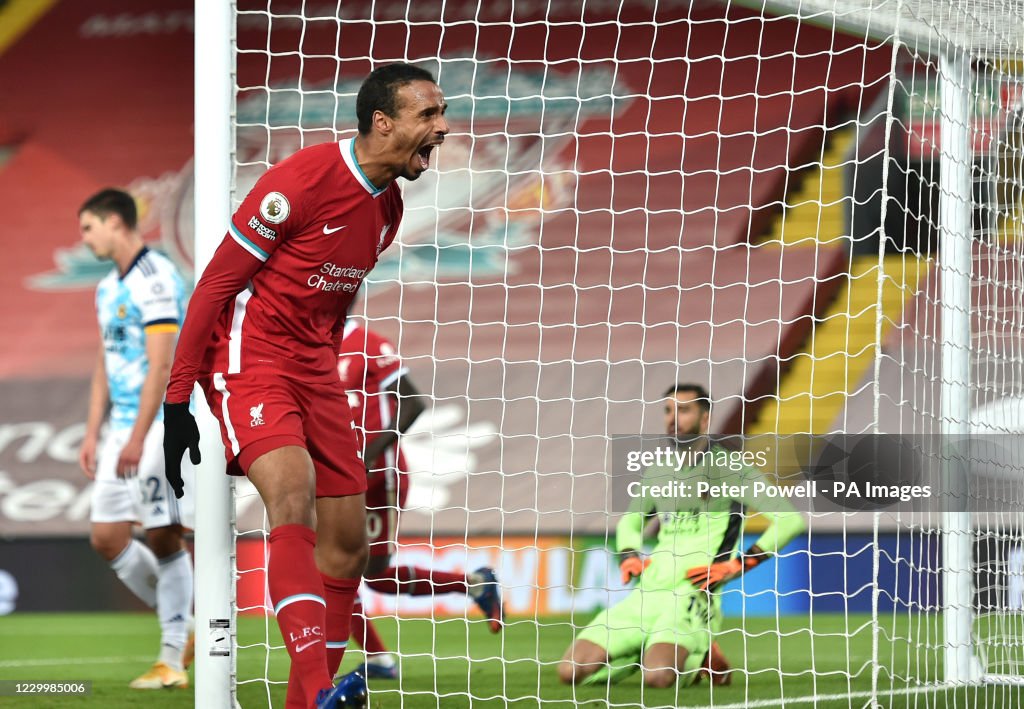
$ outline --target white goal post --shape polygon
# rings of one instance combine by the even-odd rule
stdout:
[[[196,706],[230,709],[235,705],[235,668],[234,549],[232,484],[226,474],[219,429],[198,386],[193,398],[201,434],[201,463],[196,473],[195,584],[195,684]],[[196,283],[212,257],[230,217],[234,166],[234,136],[232,115],[234,110],[234,3],[229,0],[195,0],[194,257]]]

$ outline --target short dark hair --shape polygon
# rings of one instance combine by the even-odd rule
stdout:
[[[665,398],[675,395],[680,392],[687,392],[692,393],[700,408],[705,412],[709,412],[711,407],[711,400],[709,392],[703,386],[693,383],[681,383],[674,384],[667,389],[663,396]]]
[[[377,68],[366,77],[359,90],[356,101],[356,111],[358,122],[358,131],[362,136],[370,133],[374,111],[379,111],[390,117],[395,117],[399,108],[397,104],[397,91],[402,87],[416,81],[426,81],[436,84],[436,80],[430,72],[417,66],[406,63],[394,63]]]
[[[79,215],[87,211],[91,212],[104,219],[112,214],[118,215],[128,229],[133,230],[137,227],[137,208],[135,200],[130,194],[124,191],[112,188],[107,188],[93,195],[83,203],[79,210]]]

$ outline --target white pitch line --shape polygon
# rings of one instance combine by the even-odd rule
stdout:
[[[132,657],[107,657],[85,658],[81,657],[69,658],[44,658],[33,660],[0,660],[0,668],[35,667],[70,665],[116,664],[126,662],[144,662],[153,660],[151,656],[136,656]]]
[[[872,692],[868,690],[853,692],[822,695],[809,695],[798,697],[781,697],[777,699],[756,699],[738,703],[728,704],[714,704],[705,706],[691,705],[679,708],[681,709],[739,709],[773,707],[795,704],[805,704],[814,702],[835,701],[850,699],[871,698]],[[892,696],[918,694],[929,692],[941,692],[956,688],[951,686],[934,685],[926,687],[918,687],[888,690],[881,690],[875,693],[876,696]]]

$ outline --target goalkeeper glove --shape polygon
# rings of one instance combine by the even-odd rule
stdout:
[[[197,466],[201,461],[199,446],[200,437],[196,422],[190,411],[188,402],[176,403],[165,403],[163,404],[164,420],[164,430],[163,447],[165,463],[165,475],[176,497],[180,499],[184,494],[184,484],[181,472],[181,462],[186,449],[190,452],[190,461]]]
[[[641,574],[651,563],[651,559],[643,559],[634,551],[627,551],[623,555],[620,565],[621,576],[623,584],[627,584],[634,578],[638,578]]]
[[[748,571],[760,564],[768,556],[763,551],[753,549],[747,554],[722,562],[718,562],[705,566],[691,568],[687,573],[687,577],[694,586],[701,590],[710,591]]]

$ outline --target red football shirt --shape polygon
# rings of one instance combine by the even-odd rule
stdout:
[[[328,381],[336,376],[336,350],[339,328],[355,293],[383,250],[393,241],[402,217],[402,197],[396,182],[379,191],[369,182],[356,161],[353,139],[304,148],[268,170],[257,182],[233,216],[228,235],[213,258],[218,267],[208,269],[198,285],[179,342],[166,400],[173,402],[187,400],[200,373],[237,373],[256,369],[290,373],[311,382]],[[189,328],[189,317],[228,292],[228,307],[217,309],[218,320],[203,333],[201,327]],[[246,258],[239,247],[256,259]]]
[[[388,390],[398,379],[407,373],[393,344],[382,336],[360,325],[355,320],[349,320],[345,325],[343,338],[338,353],[337,367],[342,382],[347,392],[354,422],[363,433],[367,444],[384,431],[393,430],[396,425],[398,398]],[[376,468],[393,467],[404,469],[395,445],[386,450],[381,460],[367,462]]]

